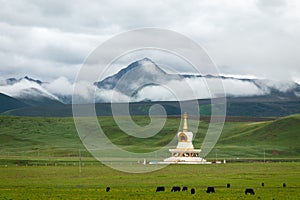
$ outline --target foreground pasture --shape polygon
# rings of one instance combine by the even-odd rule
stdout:
[[[0,199],[184,199],[278,199],[300,199],[300,163],[286,162],[288,163],[231,163],[219,165],[175,165],[169,166],[161,170],[144,174],[129,174],[113,170],[100,164],[82,166],[80,173],[79,166],[0,166]],[[188,192],[170,192],[172,186],[188,186]],[[256,195],[244,195],[245,188],[253,188]],[[205,192],[208,186],[214,186],[216,193],[208,194]],[[157,186],[165,186],[166,192],[155,192]],[[195,188],[196,192],[194,195],[190,194],[190,188]],[[106,193],[105,189],[109,185],[112,191]],[[230,183],[230,189],[226,188],[226,183]],[[286,183],[286,188],[281,187],[283,183]],[[264,181],[264,188],[260,185]]]

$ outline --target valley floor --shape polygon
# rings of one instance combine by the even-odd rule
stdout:
[[[10,166],[0,165],[0,199],[184,199],[273,199],[300,199],[300,162],[286,162],[280,163],[276,163],[234,163],[215,165],[172,165],[154,172],[142,174],[133,174],[125,173],[113,170],[99,163],[96,165],[82,166],[81,170],[76,166]],[[186,192],[170,192],[172,186],[187,186],[189,190]],[[250,188],[254,189],[255,195],[244,195],[245,188]],[[209,185],[215,187],[215,193],[207,194],[206,190]],[[157,186],[165,186],[166,192],[155,192]],[[195,188],[196,192],[193,196],[189,193],[191,188]],[[111,187],[111,192],[104,192],[107,186]],[[230,182],[230,188],[225,187]],[[286,188],[283,187],[283,183],[286,183]]]

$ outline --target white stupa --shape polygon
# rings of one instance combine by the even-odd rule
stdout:
[[[193,133],[188,131],[187,116],[186,112],[185,114],[184,112],[184,122],[183,131],[177,133],[178,141],[178,143],[176,149],[169,149],[170,153],[171,153],[171,157],[167,158],[162,162],[160,163],[165,164],[211,164],[211,162],[207,162],[204,158],[199,157],[199,153],[201,152],[201,149],[194,149],[194,147],[192,143],[193,137]]]

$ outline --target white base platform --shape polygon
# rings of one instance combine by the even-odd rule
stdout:
[[[158,162],[148,163],[151,164],[212,164],[212,162],[209,162],[204,159],[200,157],[168,157],[170,158],[166,158],[164,161]]]
[[[161,161],[163,162],[159,162],[155,163],[155,164],[213,164],[210,162],[205,161],[193,162],[183,161],[175,162],[171,162]],[[150,164],[154,164],[154,163],[148,163]]]

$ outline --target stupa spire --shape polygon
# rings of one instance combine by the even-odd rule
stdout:
[[[188,116],[186,112],[185,112],[183,116],[184,123],[183,124],[183,131],[179,131],[177,134],[178,141],[176,149],[168,149],[171,154],[171,156],[165,159],[164,160],[163,162],[159,162],[159,163],[164,164],[211,164],[211,162],[207,162],[204,158],[199,157],[201,150],[202,149],[194,149],[194,147],[192,143],[193,137],[193,133],[188,131],[188,127],[187,120]]]
[[[183,132],[187,132],[188,130],[187,119],[188,117],[186,111],[184,114],[184,119]]]

